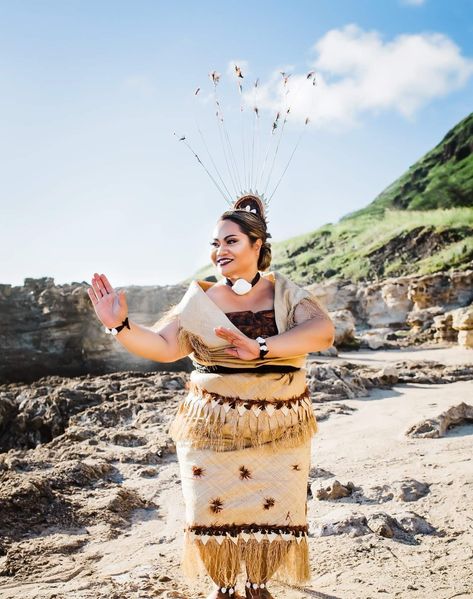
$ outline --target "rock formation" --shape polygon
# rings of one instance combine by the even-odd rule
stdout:
[[[95,315],[87,290],[90,285],[86,282],[56,285],[53,278],[46,277],[38,279],[26,278],[23,286],[0,285],[0,318],[2,346],[0,365],[0,382],[15,381],[32,381],[42,376],[54,374],[68,376],[124,370],[155,371],[160,368],[157,363],[140,358],[129,353],[109,335],[105,334],[102,326]],[[135,321],[146,326],[151,326],[173,304],[178,302],[185,291],[186,286],[174,285],[170,286],[131,286],[126,288],[127,298]],[[173,365],[166,364],[166,369],[185,369],[187,362],[181,361]]]
[[[0,382],[27,380],[31,381],[43,376],[54,374],[68,376],[130,370],[146,372],[161,370],[190,370],[190,361],[185,359],[173,364],[161,364],[140,358],[129,353],[109,335],[105,334],[95,314],[87,293],[88,282],[55,285],[52,278],[33,279],[27,278],[23,286],[0,285],[0,317],[2,348],[0,367]],[[466,347],[473,347],[473,269],[450,273],[439,273],[422,277],[406,276],[368,284],[361,283],[357,285],[344,281],[309,284],[308,289],[327,307],[336,325],[335,347],[347,349],[367,346],[372,349],[401,347],[424,342],[457,342]],[[186,285],[131,287],[125,288],[132,318],[137,322],[151,327],[169,307],[180,300],[186,289]]]

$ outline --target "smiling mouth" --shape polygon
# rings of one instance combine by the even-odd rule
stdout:
[[[220,266],[226,265],[232,261],[234,261],[231,259],[224,259],[217,261],[217,263]]]

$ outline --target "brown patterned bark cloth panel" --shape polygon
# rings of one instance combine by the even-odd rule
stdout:
[[[306,420],[308,434],[304,439],[282,446],[275,450],[266,436],[257,446],[216,452],[209,447],[196,448],[185,442],[176,442],[183,490],[186,500],[186,521],[183,557],[184,574],[191,579],[205,571],[222,584],[232,585],[244,562],[251,581],[263,582],[272,577],[288,582],[303,582],[309,580],[309,557],[307,539],[307,487],[311,445],[309,435],[313,434],[315,419],[310,420],[310,412]],[[241,332],[253,339],[259,336],[268,337],[278,334],[273,308],[256,312],[249,310],[224,313]],[[250,409],[258,405],[262,412],[274,406],[273,416],[282,408],[281,417],[291,416],[288,430],[293,428],[296,417],[295,408],[301,409],[301,401],[311,401],[305,391],[298,399],[275,401],[245,401],[236,397],[226,405],[229,411],[239,413],[240,418],[247,413],[254,421],[260,420]],[[212,399],[216,406],[224,407],[225,399],[213,393]]]
[[[277,335],[278,331],[275,319],[275,314],[274,309],[268,309],[255,312],[250,310],[227,312],[225,312],[226,316],[231,320],[240,331],[249,337],[255,339],[259,336],[266,337]]]

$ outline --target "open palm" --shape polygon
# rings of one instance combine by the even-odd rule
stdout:
[[[92,281],[92,287],[87,289],[88,294],[92,302],[96,314],[99,320],[106,326],[110,328],[120,325],[128,314],[128,307],[124,291],[116,292],[113,288],[104,274],[100,275],[95,272]]]

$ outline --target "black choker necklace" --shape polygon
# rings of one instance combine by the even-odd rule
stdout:
[[[249,282],[242,278],[240,278],[233,282],[230,279],[226,278],[226,284],[230,286],[234,292],[238,294],[238,295],[242,295],[248,293],[252,288],[259,280],[261,277],[259,270],[251,282]]]

